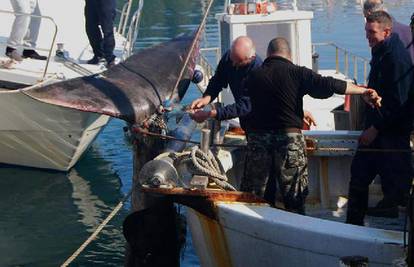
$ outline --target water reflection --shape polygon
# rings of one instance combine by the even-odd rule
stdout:
[[[13,266],[18,265],[43,266],[58,265],[76,249],[100,223],[112,209],[122,196],[120,192],[120,179],[112,170],[111,162],[97,156],[97,151],[93,149],[79,162],[79,164],[67,174],[63,173],[2,166],[0,170],[0,266]],[[119,227],[114,230],[109,227],[106,234],[115,235],[116,239],[110,242],[114,245],[106,251],[113,253],[119,250],[121,259],[123,242],[120,238]],[[90,258],[94,255],[93,245],[89,253]],[[100,248],[98,253],[106,252]]]

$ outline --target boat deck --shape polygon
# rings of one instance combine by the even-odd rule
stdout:
[[[46,66],[46,61],[29,59],[25,59],[21,62],[14,62],[9,65],[10,59],[1,52],[5,50],[5,44],[0,43],[0,81],[17,82],[29,85],[35,84],[42,80],[44,71]],[[93,57],[92,51],[89,45],[85,45],[84,51],[79,58],[70,58],[70,61],[77,64],[72,64],[69,62],[65,63],[60,59],[55,57],[55,53],[52,53],[52,57],[49,62],[46,75],[43,80],[57,78],[61,80],[71,79],[82,76],[88,73],[99,73],[105,70],[105,61],[97,65],[91,65],[86,63],[88,59]],[[118,59],[122,59],[124,54],[124,47],[125,39],[118,35],[116,42],[116,47],[114,53]],[[47,55],[46,52],[39,51],[40,54]]]

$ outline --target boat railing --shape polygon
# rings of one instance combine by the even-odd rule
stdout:
[[[121,10],[117,9],[117,12],[120,13],[120,16],[117,28],[117,33],[123,36],[126,40],[124,50],[126,53],[127,57],[131,55],[134,47],[134,44],[136,40],[138,35],[139,23],[141,16],[144,4],[144,0],[138,0],[138,5],[137,9],[131,17],[131,13],[132,7],[135,1],[133,0],[129,0],[125,2]]]
[[[197,86],[201,92],[204,92],[207,87],[208,83],[210,79],[213,75],[215,70],[213,68],[211,63],[213,60],[214,64],[218,64],[218,62],[221,57],[221,51],[219,47],[209,47],[207,48],[201,48],[200,50],[200,54],[198,64],[201,68],[203,72],[203,79],[199,84],[198,82]]]
[[[366,84],[368,75],[368,71],[369,61],[367,58],[354,54],[343,48],[331,42],[324,42],[320,43],[313,43],[312,45],[314,70],[319,68],[314,65],[319,66],[320,56],[317,52],[317,48],[325,47],[329,48],[334,49],[335,65],[335,72],[344,74],[345,76],[363,84]],[[360,78],[362,73],[362,81]]]
[[[0,14],[5,14],[17,16],[31,16],[29,17],[44,19],[49,21],[53,24],[54,28],[54,33],[53,31],[50,47],[46,48],[36,47],[36,50],[43,51],[47,52],[48,54],[47,59],[45,63],[45,67],[43,71],[42,77],[40,81],[42,81],[45,79],[50,62],[53,49],[55,45],[57,35],[58,31],[58,27],[56,23],[52,17],[48,16],[38,15],[25,13],[17,12],[6,10],[0,10]],[[33,49],[32,47],[20,46],[21,48],[26,49]]]

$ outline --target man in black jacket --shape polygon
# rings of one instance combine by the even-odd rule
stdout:
[[[191,109],[196,111],[192,114],[192,118],[199,123],[204,121],[209,118],[214,118],[218,120],[225,120],[239,117],[241,127],[246,131],[248,124],[245,115],[250,112],[250,102],[245,92],[244,82],[249,73],[253,70],[261,66],[262,60],[255,52],[255,48],[252,40],[246,36],[241,36],[235,39],[230,50],[223,55],[217,67],[215,74],[210,80],[206,90],[201,98],[194,100],[191,105]],[[213,101],[226,86],[229,86],[236,103],[223,107],[219,107],[214,110],[208,111],[200,110],[205,106]]]
[[[245,171],[241,186],[242,191],[250,192],[262,197],[264,196],[266,185],[270,175],[275,177],[282,195],[285,208],[290,211],[303,214],[305,210],[304,205],[308,189],[307,159],[305,153],[305,145],[304,138],[301,132],[304,114],[303,109],[303,97],[307,94],[316,98],[327,98],[335,94],[363,94],[366,101],[372,101],[376,103],[379,99],[374,90],[362,88],[347,82],[329,77],[323,77],[309,69],[295,65],[291,61],[291,54],[288,42],[282,38],[275,38],[269,44],[267,52],[268,56],[261,67],[253,71],[246,81],[246,86],[251,102],[251,110],[249,123],[250,129],[247,135],[248,144]]]
[[[367,110],[365,117],[365,129],[360,138],[359,151],[355,154],[351,168],[351,179],[349,187],[349,198],[347,216],[347,223],[363,225],[368,201],[368,187],[378,173],[382,177],[384,198],[371,213],[376,216],[393,217],[398,217],[398,204],[403,203],[409,192],[412,172],[409,139],[412,126],[409,116],[396,116],[403,106],[407,102],[409,93],[413,80],[412,66],[409,54],[397,34],[392,33],[392,19],[385,11],[378,11],[368,15],[365,28],[368,41],[372,51],[371,69],[368,86],[375,89],[382,97],[382,108],[375,110]],[[372,152],[362,151],[367,148],[371,150],[378,150],[378,152]],[[388,122],[394,119],[393,126]]]
[[[114,29],[114,21],[116,13],[116,0],[86,0],[85,5],[85,11],[86,31],[89,41],[94,53],[94,57],[86,62],[89,64],[98,64],[102,58],[106,59],[107,67],[113,66],[115,62],[115,56],[113,53],[115,46]]]

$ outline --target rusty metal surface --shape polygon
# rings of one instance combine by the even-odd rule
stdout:
[[[99,75],[95,75],[73,79],[49,85],[44,87],[22,90],[26,95],[43,102],[84,111],[99,113],[122,119],[131,123],[141,123],[154,113],[165,100],[179,101],[185,93],[190,83],[198,53],[199,37],[196,41],[193,36],[185,35],[172,40],[140,51],[123,62],[111,68]],[[188,64],[184,67],[184,62],[194,42],[198,45],[192,52]],[[173,89],[178,82],[178,88]]]
[[[211,190],[194,190],[179,188],[168,189],[160,188],[142,188],[141,190],[145,193],[165,196],[169,197],[172,201],[192,208],[204,215],[212,219],[217,220],[216,203],[219,202],[237,202],[253,204],[268,204],[265,200],[258,197],[250,193],[238,192],[231,191]]]

